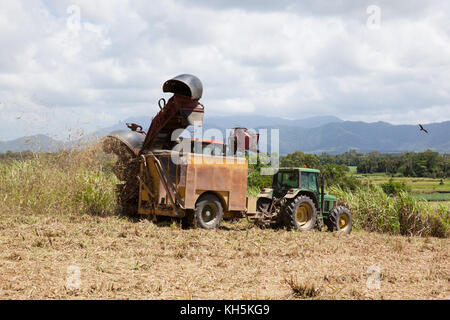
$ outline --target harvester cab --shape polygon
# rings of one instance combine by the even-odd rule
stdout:
[[[316,169],[306,168],[280,168],[278,172],[273,176],[272,188],[266,188],[262,190],[258,196],[257,207],[258,213],[255,219],[265,225],[269,225],[273,224],[292,229],[305,230],[309,230],[315,227],[321,227],[324,223],[329,230],[350,233],[352,226],[352,217],[349,211],[346,207],[337,205],[337,198],[324,192],[324,182],[320,175],[320,171]]]

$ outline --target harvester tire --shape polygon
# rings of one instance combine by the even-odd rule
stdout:
[[[281,221],[284,227],[291,231],[291,229],[304,231],[313,229],[315,227],[317,219],[317,212],[316,207],[312,199],[307,196],[298,196],[292,200],[287,203],[281,213]]]
[[[324,221],[329,231],[338,231],[347,234],[351,233],[352,227],[352,216],[350,213],[349,209],[343,206],[335,206],[330,212],[328,218]]]
[[[193,217],[194,227],[199,227],[205,229],[212,229],[217,228],[220,224],[223,218],[224,213],[222,204],[219,198],[212,194],[207,194],[202,196],[201,196],[197,202],[196,207],[193,213]]]

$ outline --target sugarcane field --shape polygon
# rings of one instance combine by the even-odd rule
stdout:
[[[142,300],[168,311],[168,318],[247,316],[276,317],[282,309],[308,307],[306,303],[345,300],[450,300],[450,88],[447,71],[450,66],[450,44],[443,12],[450,12],[447,2],[414,3],[382,1],[370,6],[348,2],[266,2],[99,1],[7,2],[0,4],[0,41],[6,49],[0,56],[0,300]]]

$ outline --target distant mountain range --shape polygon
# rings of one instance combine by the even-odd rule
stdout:
[[[4,153],[8,151],[16,152],[28,150],[46,152],[55,152],[60,150],[64,148],[64,143],[60,141],[54,139],[45,135],[40,134],[38,135],[29,136],[7,141],[0,141],[0,153]]]
[[[419,130],[418,125],[394,125],[384,122],[369,123],[365,122],[345,121],[333,116],[322,116],[296,120],[261,116],[235,116],[220,117],[216,116],[210,117],[205,116],[204,123],[204,129],[215,128],[225,131],[225,129],[239,126],[256,129],[279,129],[280,143],[280,153],[285,154],[300,150],[307,153],[342,153],[352,149],[365,153],[374,150],[384,153],[396,153],[406,151],[414,151],[419,152],[428,149],[440,152],[450,152],[450,121],[424,125],[429,132],[428,134]],[[28,150],[48,152],[52,152],[66,148],[70,148],[102,137],[115,130],[126,129],[125,122],[134,122],[140,124],[147,129],[151,121],[151,116],[129,118],[114,125],[100,130],[77,141],[64,142],[53,139],[45,135],[39,135],[24,137],[10,141],[0,142],[0,154],[9,150],[14,152]]]
[[[282,127],[290,127],[313,128],[319,127],[331,123],[340,123],[344,121],[339,118],[334,116],[321,116],[311,117],[304,119],[287,119],[275,117],[268,117],[256,115],[244,116],[209,117],[205,116],[204,123],[204,128],[215,128],[224,129],[236,127],[243,127],[256,129],[257,128]]]
[[[450,121],[428,124],[423,126],[428,130],[429,134],[419,131],[418,125],[394,125],[384,122],[367,123],[363,122],[344,121],[339,123],[331,123],[315,128],[308,129],[295,127],[279,127],[280,133],[280,153],[283,154],[298,150],[308,153],[342,153],[353,149],[359,152],[364,153],[376,150],[383,153],[397,153],[407,151],[411,151],[422,152],[428,149],[443,153],[450,153]]]

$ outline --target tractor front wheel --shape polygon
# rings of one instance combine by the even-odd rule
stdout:
[[[314,203],[312,199],[307,196],[299,196],[294,199],[288,202],[285,207],[282,213],[283,225],[289,229],[295,229],[303,231],[310,230],[314,228],[317,220],[317,211]]]
[[[352,216],[350,213],[349,209],[343,206],[338,206],[333,208],[330,212],[328,217],[325,221],[329,231],[337,231],[342,232],[346,234],[350,233],[352,229]]]

